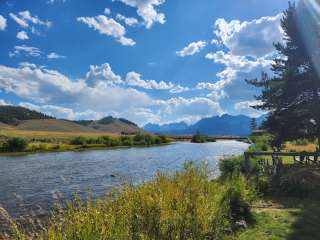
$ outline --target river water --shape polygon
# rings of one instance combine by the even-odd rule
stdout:
[[[54,203],[72,198],[74,193],[76,193],[83,197],[90,193],[94,197],[101,197],[113,188],[121,185],[126,182],[137,184],[152,179],[157,171],[166,172],[173,172],[179,170],[186,161],[192,161],[196,163],[206,162],[211,170],[215,170],[220,159],[227,156],[238,155],[244,152],[249,144],[235,141],[219,141],[214,143],[195,144],[191,143],[181,142],[164,146],[144,148],[134,148],[86,151],[82,152],[71,152],[49,153],[33,154],[21,156],[0,157],[0,206],[6,209],[13,216],[28,214],[41,214],[51,209]]]

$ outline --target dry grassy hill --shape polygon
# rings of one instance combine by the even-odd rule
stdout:
[[[32,132],[38,132],[73,133],[88,133],[97,134],[101,133],[120,134],[124,133],[127,134],[133,134],[142,131],[137,125],[125,119],[109,117],[104,118],[96,121],[92,120],[78,121],[61,120],[55,119],[42,113],[30,110],[26,108],[13,106],[0,106],[0,131],[5,129],[6,131],[13,130],[11,131]]]
[[[64,120],[48,119],[38,119],[36,120],[25,120],[20,122],[20,123],[14,128],[18,130],[31,131],[44,131],[63,132],[96,132],[96,130],[90,128],[85,126],[83,126],[73,122]]]

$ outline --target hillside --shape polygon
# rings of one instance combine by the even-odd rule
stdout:
[[[0,106],[0,127],[10,127],[16,130],[31,131],[38,131],[61,132],[77,132],[90,133],[88,132],[97,133],[110,133],[119,134],[123,133],[130,134],[136,133],[142,131],[136,124],[128,120],[122,118],[106,117],[99,120],[89,120],[73,121],[67,120],[55,119],[45,114],[22,107],[14,106]]]
[[[194,134],[198,132],[202,134],[212,135],[235,136],[246,136],[251,134],[251,129],[250,124],[251,118],[247,116],[243,115],[232,116],[232,115],[225,114],[221,116],[215,116],[210,118],[206,118],[202,119],[194,124],[189,126],[184,123],[175,123],[163,125],[152,124],[148,124],[144,126],[144,130],[149,131],[154,133],[171,134]],[[258,126],[260,126],[265,116],[262,116],[256,119]]]
[[[16,127],[17,130],[32,131],[41,131],[66,132],[92,132],[96,130],[94,130],[85,126],[80,125],[71,121],[62,120],[50,119],[37,119],[33,120],[25,120],[20,122]]]
[[[45,114],[35,111],[23,107],[17,106],[0,106],[0,122],[8,124],[13,125],[19,124],[19,121],[25,120],[38,119],[53,119],[53,118]]]

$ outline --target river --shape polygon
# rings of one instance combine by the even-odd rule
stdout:
[[[0,206],[6,209],[13,216],[17,216],[27,214],[42,214],[52,208],[53,204],[62,200],[71,199],[74,193],[85,196],[90,192],[94,197],[101,197],[113,188],[119,186],[125,182],[136,184],[152,179],[157,171],[166,172],[173,172],[179,170],[186,161],[192,161],[196,163],[206,162],[211,170],[216,170],[219,160],[227,156],[242,154],[248,146],[248,144],[235,141],[219,141],[214,143],[197,144],[182,142],[158,147],[99,150],[76,152],[43,153],[18,156],[0,157]]]

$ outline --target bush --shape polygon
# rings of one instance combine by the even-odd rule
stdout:
[[[70,144],[75,145],[85,145],[86,143],[87,142],[85,137],[79,136],[80,137],[76,137],[72,139],[71,138]]]
[[[3,148],[5,151],[16,152],[21,152],[26,150],[28,144],[26,140],[22,138],[14,137],[15,138],[10,138],[3,143]]]
[[[126,136],[121,136],[121,144],[124,146],[132,146],[133,144],[133,142],[132,137]]]

